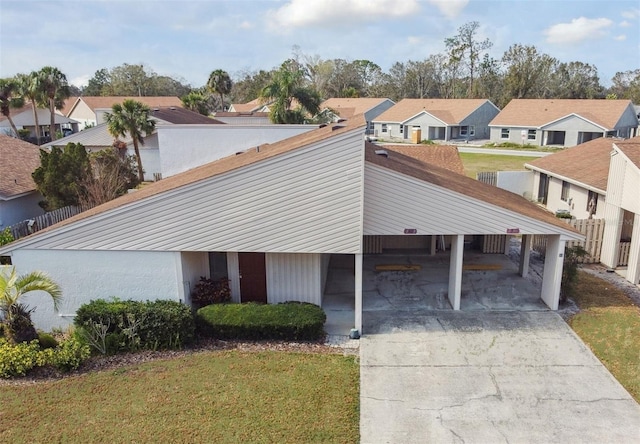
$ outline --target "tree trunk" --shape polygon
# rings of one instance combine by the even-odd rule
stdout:
[[[15,137],[19,138],[19,134],[17,128],[10,115],[8,115],[6,116],[9,122],[14,133]]]
[[[141,184],[144,180],[144,174],[142,165],[141,156],[139,151],[138,142],[136,138],[134,136],[133,140],[134,148],[137,163],[138,173],[138,177]]]
[[[49,101],[50,119],[50,135],[51,141],[53,141],[57,139],[55,131],[55,106],[54,99],[50,97]]]

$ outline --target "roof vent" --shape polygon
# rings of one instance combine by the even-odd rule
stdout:
[[[385,150],[379,149],[381,150],[375,150],[375,154],[380,156],[384,156],[384,157],[388,158],[389,156],[388,152]]]
[[[335,125],[331,127],[332,131],[335,131],[341,129],[345,127],[344,125]]]
[[[172,107],[174,106],[170,107],[170,110],[176,110],[176,107]]]

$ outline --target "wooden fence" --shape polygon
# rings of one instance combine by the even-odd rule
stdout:
[[[90,208],[87,207],[77,206],[67,206],[35,217],[9,226],[9,228],[13,236],[14,240],[24,237],[39,231],[77,214]]]
[[[506,235],[484,235],[482,242],[482,253],[493,253],[506,254],[508,245]]]
[[[601,253],[605,222],[604,219],[565,219],[567,223],[581,232],[586,238],[584,242],[578,241],[573,241],[567,242],[567,247],[573,247],[580,245],[587,251],[588,255],[580,260],[583,263],[599,263]],[[536,251],[544,255],[546,251],[547,236],[543,235],[533,235],[532,248]]]
[[[630,252],[631,242],[620,242],[619,247],[618,262],[617,266],[627,266],[628,264],[629,256]]]

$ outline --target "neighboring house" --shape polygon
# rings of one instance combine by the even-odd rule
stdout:
[[[466,140],[485,139],[489,137],[489,122],[498,114],[499,110],[493,103],[485,99],[403,99],[373,120],[374,136],[382,139],[399,140],[410,140],[417,142],[424,140],[439,140],[446,141],[460,139]]]
[[[396,103],[387,98],[331,98],[323,102],[320,106],[320,113],[330,113],[331,121],[337,122],[341,119],[349,119],[360,114],[364,114],[367,126],[367,133],[373,134],[373,120],[381,114],[393,106]]]
[[[629,138],[638,134],[638,118],[632,103],[628,100],[582,99],[512,99],[490,124],[491,132],[490,140],[497,143],[507,142],[547,146],[571,147],[601,137],[614,137]]]
[[[630,242],[626,273],[626,279],[636,285],[640,283],[640,136],[631,140],[621,141],[615,141],[611,150],[605,214],[605,227],[601,255],[601,263],[612,268],[617,268],[620,242]]]
[[[231,104],[227,111],[231,113],[250,113],[261,112],[268,113],[269,111],[268,104],[262,98],[257,98],[249,102],[242,104]]]
[[[11,115],[12,119],[18,130],[24,129],[30,131],[28,137],[31,142],[36,136],[36,126],[33,113],[32,105],[29,104],[18,110],[12,110]],[[55,127],[57,132],[66,133],[77,132],[79,129],[79,123],[73,119],[55,113]],[[40,128],[40,134],[41,138],[48,138],[49,136],[51,115],[49,109],[41,108],[37,108],[38,123]],[[9,120],[3,116],[0,120],[0,133],[10,135],[12,130]]]
[[[21,221],[26,220],[44,213],[38,202],[42,200],[42,196],[36,190],[36,186],[32,178],[32,172],[40,166],[40,149],[31,143],[5,135],[0,135],[0,230]]]
[[[182,108],[182,101],[177,97],[165,96],[157,97],[143,97],[103,96],[81,96],[76,99],[75,103],[69,107],[65,106],[68,110],[66,116],[80,122],[80,129],[90,126],[94,126],[105,122],[105,114],[111,112],[112,106],[117,103],[120,104],[125,100],[129,99],[138,101],[148,106],[152,109],[159,108]]]
[[[0,247],[0,255],[8,255],[20,273],[42,269],[61,285],[64,297],[57,315],[48,299],[40,294],[29,295],[29,304],[39,306],[32,319],[41,330],[70,324],[78,307],[92,299],[114,297],[139,300],[154,298],[190,302],[190,292],[201,276],[226,275],[230,280],[232,299],[237,302],[255,301],[273,303],[293,300],[323,305],[324,286],[332,254],[354,259],[354,327],[362,331],[363,273],[363,247],[368,236],[399,237],[404,243],[412,237],[448,237],[451,248],[448,296],[452,309],[460,309],[465,235],[504,235],[518,231],[527,247],[533,234],[548,235],[541,299],[552,309],[558,309],[562,256],[566,240],[583,240],[583,236],[541,208],[523,198],[445,169],[364,141],[365,119],[357,118],[342,125],[331,125],[235,156],[229,156],[163,180],[82,213],[14,243]],[[521,275],[527,273],[529,249],[523,249]]]
[[[604,217],[605,209],[605,198],[609,173],[610,153],[615,140],[611,138],[599,138],[553,154],[546,156],[525,164],[524,166],[534,172],[532,198],[552,212],[569,212],[575,219],[586,219],[590,217],[599,219]]]
[[[156,108],[151,111],[151,116],[156,122],[156,131],[149,135],[143,137],[145,143],[140,145],[139,149],[144,171],[145,180],[150,181],[160,179],[163,175],[160,159],[160,151],[158,139],[158,128],[165,126],[171,126],[175,124],[192,124],[212,126],[225,126],[222,122],[183,108],[169,107],[171,108]],[[46,150],[54,146],[64,147],[69,143],[81,143],[90,153],[114,146],[114,137],[110,134],[106,123],[102,123],[96,126],[82,130],[69,136],[43,145]],[[128,135],[120,140],[127,145],[127,155],[135,155],[132,138]]]
[[[269,117],[269,112],[217,112],[213,114],[215,119],[230,125],[273,125]]]

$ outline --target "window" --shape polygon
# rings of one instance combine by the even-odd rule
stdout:
[[[460,135],[463,136],[474,136],[475,134],[475,127],[473,126],[461,126],[460,129]]]
[[[587,205],[586,212],[587,210],[590,216],[594,215],[597,211],[598,197],[598,193],[589,190],[588,195]]]
[[[400,134],[403,134],[404,132],[404,125],[400,125],[399,130],[400,128]]]
[[[561,200],[564,201],[568,201],[569,197],[570,184],[568,182],[564,181],[562,181]]]
[[[387,131],[387,124],[385,123],[382,124],[381,132],[386,133]]]
[[[536,132],[538,132],[534,129],[530,129],[529,131],[528,129],[528,137],[527,135],[528,140],[536,140]]]
[[[509,139],[509,135],[510,131],[509,128],[502,128],[501,131],[501,139]]]

